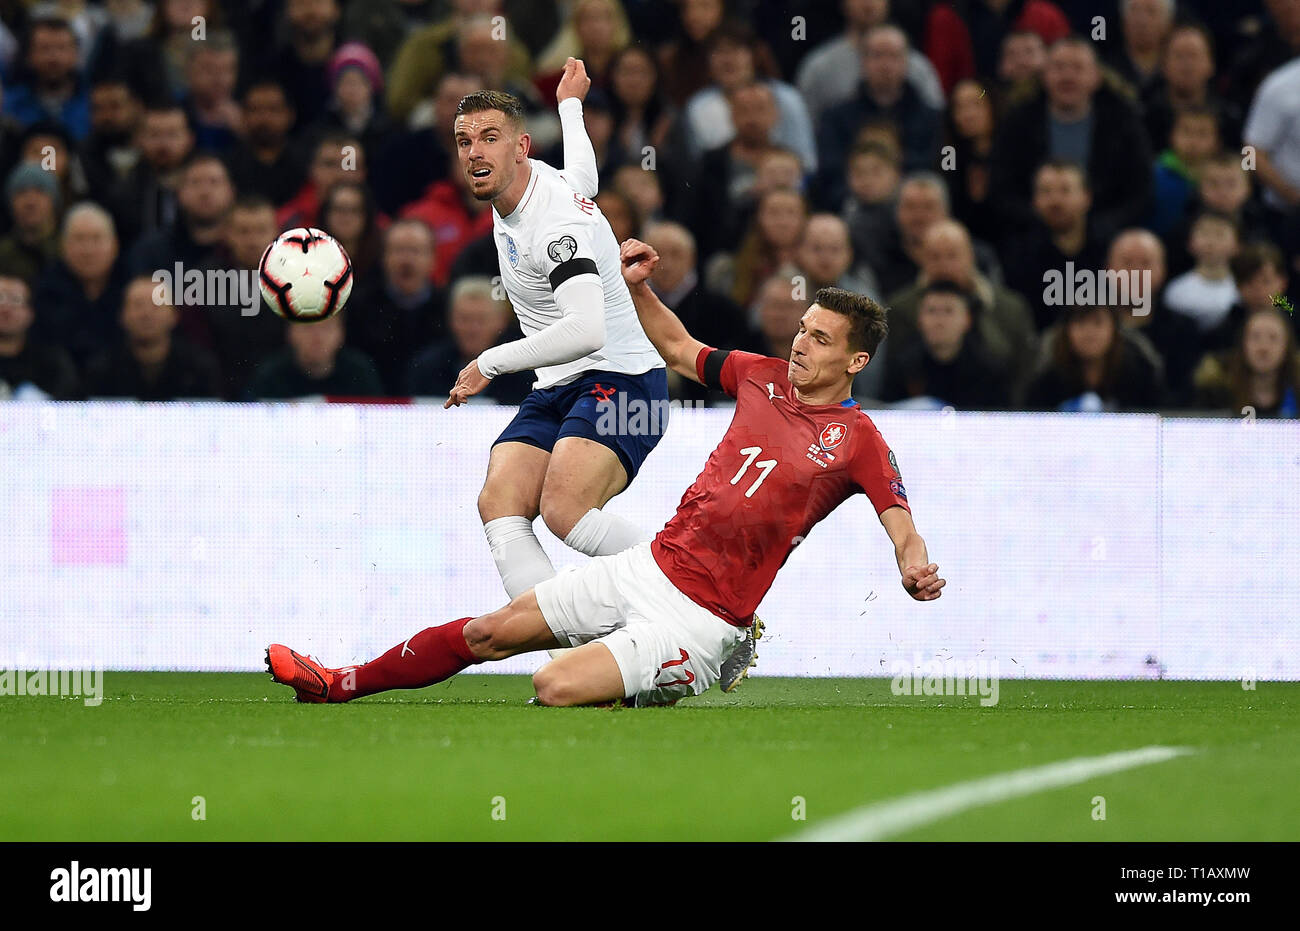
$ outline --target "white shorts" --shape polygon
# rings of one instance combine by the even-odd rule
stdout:
[[[561,645],[578,646],[598,639],[609,648],[622,674],[625,696],[640,705],[662,704],[705,692],[718,678],[721,663],[745,636],[745,629],[733,626],[697,604],[672,585],[652,557],[648,541],[610,556],[595,557],[578,567],[568,567],[535,587],[535,594],[545,620]]]

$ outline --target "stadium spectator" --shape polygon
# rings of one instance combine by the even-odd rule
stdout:
[[[790,189],[777,189],[765,193],[758,202],[752,222],[734,253],[720,253],[712,258],[706,270],[706,285],[713,291],[727,295],[740,306],[747,307],[754,299],[761,283],[779,270],[793,263],[802,235],[808,212],[805,200],[798,192]]]
[[[361,351],[344,345],[345,325],[342,312],[324,320],[307,323],[286,323],[287,346],[261,363],[252,378],[247,393],[250,400],[293,399],[311,397],[378,397],[384,394],[383,385],[372,361]]]
[[[1116,309],[1108,306],[1072,306],[1067,308],[1061,329],[1050,342],[1051,351],[1029,385],[1024,403],[1031,409],[1049,411],[1145,411],[1158,409],[1163,400],[1163,387],[1158,363],[1132,341],[1125,338]]]
[[[900,158],[896,149],[879,142],[866,142],[856,146],[850,153],[847,166],[847,194],[840,214],[848,225],[855,256],[865,265],[871,267],[871,257],[879,255],[879,245],[893,235],[895,213],[901,178]]]
[[[1223,324],[1239,299],[1230,264],[1240,247],[1240,233],[1234,221],[1222,215],[1207,212],[1200,215],[1192,224],[1188,250],[1196,260],[1195,268],[1172,279],[1165,290],[1165,303],[1172,312],[1186,316],[1195,322],[1199,334],[1203,337]]]
[[[277,43],[268,43],[263,69],[274,75],[286,90],[296,112],[300,127],[313,125],[324,115],[330,98],[328,72],[331,59],[338,43],[338,28],[341,12],[339,0],[285,0],[281,25],[282,40]]]
[[[58,183],[63,203],[72,203],[89,195],[88,183],[77,149],[69,135],[60,125],[50,122],[29,124],[21,136],[18,160],[39,163],[42,168],[52,173]]]
[[[1009,32],[1002,41],[996,73],[1001,93],[1004,98],[1012,98],[1018,96],[1028,96],[1041,85],[1042,76],[1046,66],[1047,53],[1046,44],[1038,33],[1026,30]]]
[[[1034,181],[1033,203],[1035,222],[1030,228],[1009,240],[1003,251],[1008,285],[1026,301],[1034,316],[1036,327],[1040,332],[1056,321],[1056,311],[1044,303],[1045,276],[1052,270],[1065,274],[1067,263],[1073,263],[1076,269],[1097,270],[1105,266],[1107,242],[1097,236],[1089,219],[1091,196],[1083,170],[1076,163],[1050,160],[1037,170]]]
[[[1111,241],[1108,253],[1107,271],[1124,273],[1127,280],[1140,286],[1145,272],[1149,274],[1150,284],[1142,306],[1134,298],[1129,304],[1119,306],[1120,320],[1126,334],[1136,334],[1142,337],[1135,345],[1146,350],[1153,362],[1163,362],[1165,382],[1169,392],[1169,401],[1175,405],[1185,404],[1189,398],[1191,375],[1200,359],[1199,336],[1196,325],[1185,316],[1172,312],[1165,303],[1164,292],[1167,279],[1167,268],[1164,249],[1159,238],[1147,230],[1135,228],[1123,231]]]
[[[361,311],[348,316],[347,342],[365,353],[374,361],[386,390],[394,396],[404,393],[408,363],[416,349],[442,337],[444,310],[444,294],[431,282],[436,252],[433,234],[427,225],[416,219],[397,220],[384,234],[379,277],[359,278],[352,300]],[[446,392],[455,381],[455,377],[441,389]]]
[[[761,340],[761,353],[770,356],[788,356],[795,337],[799,331],[801,320],[808,307],[808,301],[796,297],[790,277],[777,274],[763,281],[757,289],[753,312]]]
[[[1203,26],[1189,23],[1175,26],[1165,44],[1161,67],[1161,77],[1143,104],[1144,122],[1154,150],[1160,151],[1169,144],[1169,135],[1175,115],[1180,109],[1205,108],[1218,115],[1223,140],[1234,142],[1240,138],[1242,112],[1236,104],[1215,92],[1212,85],[1215,69],[1212,37]]]
[[[1175,116],[1170,135],[1170,146],[1158,156],[1155,166],[1152,212],[1146,226],[1163,237],[1184,217],[1194,196],[1199,177],[1208,159],[1221,150],[1218,118],[1214,112],[1205,108],[1188,108],[1179,111]]]
[[[249,84],[243,95],[244,136],[227,155],[233,182],[241,193],[261,195],[277,206],[287,204],[300,189],[306,169],[301,155],[291,143],[289,135],[296,118],[293,108],[284,87],[272,79],[259,79]]]
[[[182,167],[194,149],[194,136],[183,108],[177,104],[160,104],[147,107],[141,120],[137,143],[140,153],[140,160],[131,171],[115,196],[110,194],[114,214],[125,244],[133,243],[138,236],[174,223],[178,209],[175,191]]]
[[[509,304],[493,296],[493,284],[489,279],[472,277],[460,280],[453,288],[447,322],[448,337],[424,349],[411,361],[407,375],[408,394],[418,397],[442,397],[448,394],[462,369],[487,349],[511,338]],[[481,394],[498,404],[518,404],[530,393],[532,380],[528,371],[498,375]]]
[[[25,80],[11,84],[6,88],[4,99],[5,112],[23,126],[48,121],[63,127],[72,139],[81,141],[88,133],[90,128],[88,95],[79,75],[79,55],[76,35],[67,21],[55,16],[41,16],[33,19],[28,26],[23,56]]]
[[[665,148],[673,120],[673,112],[661,87],[660,73],[655,57],[644,46],[632,45],[623,49],[612,62],[610,72],[611,112],[615,122],[613,148],[625,158],[638,162],[644,157],[644,148],[651,145],[656,151]]]
[[[866,296],[877,302],[881,300],[878,287],[869,268],[855,263],[848,226],[840,217],[829,213],[819,213],[808,217],[795,256],[795,267],[806,279],[808,295],[824,287],[836,287]]]
[[[178,262],[187,267],[202,268],[214,265],[221,245],[224,223],[236,195],[225,165],[216,155],[199,151],[188,160],[181,172],[176,192],[178,212],[174,222],[141,238],[131,250],[127,261],[128,271],[134,274],[148,274],[157,269],[170,268]]]
[[[646,222],[662,219],[664,215],[664,197],[657,172],[643,169],[638,165],[628,164],[617,169],[613,174],[611,181],[612,188],[625,196],[631,203],[643,227]]]
[[[734,137],[736,130],[727,96],[737,89],[758,80],[770,89],[779,117],[771,135],[771,141],[798,154],[806,173],[817,171],[818,152],[808,111],[803,99],[794,87],[777,79],[759,67],[766,49],[759,44],[750,26],[732,21],[715,31],[709,41],[709,66],[710,84],[691,97],[682,113],[683,129],[689,153],[693,156],[723,146]]]
[[[1150,146],[1135,107],[1117,92],[1103,85],[1093,46],[1083,39],[1065,39],[1050,47],[1043,82],[1043,92],[1008,111],[999,126],[991,160],[990,192],[994,202],[1003,208],[1004,223],[1010,228],[1027,226],[1031,218],[1031,184],[1036,168],[1050,158],[1071,160],[1085,167],[1093,197],[1094,218],[1099,230],[1109,234],[1146,216],[1152,187]]]
[[[22,128],[18,122],[4,110],[4,78],[0,73],[0,172],[7,176],[19,159],[19,154],[21,146]]]
[[[779,116],[775,98],[769,86],[760,82],[752,82],[734,89],[727,95],[736,132],[731,140],[704,153],[698,161],[693,189],[697,192],[691,215],[696,220],[692,225],[701,230],[705,258],[721,249],[732,248],[738,241],[755,203],[753,190],[759,161],[773,146],[773,135]]]
[[[5,186],[5,199],[14,223],[10,232],[0,240],[0,273],[19,277],[30,286],[54,260],[58,251],[57,223],[60,206],[60,192],[52,173],[44,171],[36,163],[23,162],[9,174]]]
[[[186,92],[186,66],[194,45],[201,40],[196,32],[195,16],[205,26],[201,35],[206,36],[208,30],[216,32],[226,28],[224,5],[217,0],[163,0],[158,5],[148,41],[125,43],[114,61],[119,66],[132,67],[133,85],[145,101],[180,100]]]
[[[119,260],[119,242],[111,215],[100,206],[87,202],[72,206],[64,215],[60,241],[60,256],[38,280],[34,292],[37,317],[33,331],[41,341],[64,346],[79,366],[83,366],[89,358],[117,339],[117,322],[125,279],[123,264]]]
[[[471,242],[491,232],[493,222],[490,203],[477,200],[470,194],[463,171],[454,168],[447,179],[434,182],[421,198],[402,211],[402,216],[421,220],[434,231],[436,256],[433,281],[441,288],[448,284],[452,265],[460,251]]]
[[[22,279],[0,273],[0,400],[15,399],[44,399],[67,400],[75,398],[78,392],[77,374],[73,362],[62,348],[34,341],[29,334],[35,318],[29,286]]]
[[[1243,110],[1248,108],[1257,89],[1269,74],[1280,68],[1300,55],[1300,4],[1293,0],[1263,0],[1268,16],[1262,21],[1254,20],[1248,41],[1241,43],[1234,56],[1227,75],[1227,95]]]
[[[331,93],[328,108],[319,125],[328,130],[359,138],[367,152],[379,152],[390,142],[396,131],[383,105],[383,73],[377,58],[371,50],[359,42],[349,42],[340,46],[331,58],[327,72],[327,78]]]
[[[327,132],[316,143],[307,178],[293,198],[279,209],[277,219],[283,229],[315,226],[318,219],[321,195],[336,183],[353,179],[364,184],[367,177],[366,152],[359,139],[346,133]]]
[[[1119,42],[1108,41],[1103,44],[1105,63],[1135,89],[1139,101],[1145,102],[1155,93],[1159,86],[1161,58],[1173,25],[1176,0],[1121,0],[1119,21],[1121,37]]]
[[[723,23],[726,10],[724,0],[680,0],[680,34],[660,48],[660,71],[669,100],[678,108],[684,107],[689,99],[709,83],[709,38]]]
[[[696,240],[685,226],[671,221],[647,223],[643,238],[659,255],[659,262],[650,281],[651,288],[662,302],[674,312],[693,335],[710,346],[721,348],[761,351],[761,343],[739,307],[725,296],[708,291],[701,285],[697,270]],[[668,376],[670,396],[679,400],[703,400],[716,403],[723,401],[724,396],[670,372]]]
[[[1186,247],[1190,239],[1190,228],[1194,218],[1207,210],[1233,218],[1241,230],[1243,240],[1255,241],[1267,238],[1267,220],[1262,205],[1252,196],[1251,173],[1243,168],[1241,155],[1229,149],[1206,160],[1197,183],[1196,197],[1188,206],[1187,215],[1164,236],[1170,275],[1177,275],[1192,268],[1194,261]]]
[[[948,141],[953,147],[952,157],[955,164],[945,164],[952,213],[978,238],[994,242],[1000,238],[997,216],[989,197],[990,160],[996,128],[993,100],[984,85],[971,78],[959,82],[953,89],[946,120]]]
[[[904,171],[934,168],[939,153],[941,124],[941,111],[924,102],[906,78],[908,44],[906,36],[897,26],[883,25],[872,29],[863,41],[862,80],[854,97],[825,111],[819,133],[819,155],[824,204],[837,204],[843,200],[844,167],[859,130],[865,123],[888,123],[898,130]]]
[[[222,382],[216,360],[210,353],[174,333],[180,317],[164,284],[157,284],[146,275],[139,275],[127,281],[119,317],[124,338],[92,359],[86,369],[85,392],[90,398],[133,398],[144,401],[164,401],[185,398],[213,398],[221,396]]]
[[[451,15],[428,26],[411,32],[399,49],[387,73],[387,100],[389,114],[400,124],[405,124],[419,105],[432,95],[447,71],[473,71],[472,66],[457,52],[457,38],[462,25],[486,12],[490,16],[503,15],[502,4],[497,0],[454,0]],[[511,27],[513,20],[506,20],[501,34],[506,56],[506,74],[513,84],[531,82],[532,70],[530,53]],[[493,87],[491,83],[485,82],[478,87]],[[532,4],[541,8],[546,4]]]
[[[967,230],[955,220],[942,219],[930,225],[921,243],[918,274],[913,284],[888,298],[890,329],[886,342],[890,355],[913,348],[920,338],[917,325],[919,304],[926,287],[931,281],[949,281],[965,291],[980,310],[974,321],[981,341],[991,357],[1007,370],[1013,385],[1017,385],[1031,364],[1037,343],[1033,319],[1025,300],[1009,289],[996,284],[978,270],[974,246]]]
[[[631,34],[626,15],[618,0],[579,0],[571,5],[569,18],[545,49],[537,55],[536,76],[533,82],[541,99],[546,100],[554,99],[567,59],[571,57],[582,60],[594,88],[608,89],[612,65],[618,53],[630,44]]]
[[[642,220],[635,205],[631,199],[617,189],[609,188],[596,195],[594,201],[609,222],[616,239],[619,243],[638,235]]]
[[[889,234],[868,245],[865,254],[859,253],[857,257],[873,271],[882,293],[889,295],[913,283],[919,273],[921,252],[926,234],[934,223],[950,217],[947,186],[940,176],[932,172],[917,172],[905,178],[899,187]],[[1001,281],[1001,273],[996,255],[989,244],[974,241],[973,246],[977,268],[991,280]]]
[[[187,110],[194,133],[196,148],[222,153],[232,148],[243,131],[243,116],[235,95],[236,84],[239,67],[239,48],[229,32],[210,33],[204,41],[192,43],[186,67],[188,93],[186,99]]]
[[[1227,412],[1232,416],[1248,415],[1259,418],[1295,418],[1300,416],[1300,360],[1295,331],[1278,307],[1270,305],[1250,312],[1244,322],[1236,345],[1228,353],[1207,356],[1195,375],[1198,406]]]
[[[813,48],[799,65],[795,83],[807,104],[813,123],[818,126],[824,110],[854,98],[863,75],[862,45],[869,30],[890,20],[890,0],[841,0],[840,6],[844,19],[844,30],[840,35]],[[964,72],[961,65],[953,65],[945,53],[949,51],[941,45],[934,48],[927,44],[924,54],[916,49],[908,49],[905,69],[907,82],[929,106],[940,110],[944,105],[944,93],[956,80],[949,80],[953,75]]]
[[[238,198],[231,208],[224,229],[219,268],[235,270],[245,275],[245,289],[251,287],[254,313],[249,314],[244,295],[228,291],[224,303],[214,294],[200,316],[202,326],[194,326],[194,318],[182,316],[182,328],[188,323],[193,327],[187,332],[195,341],[210,348],[216,355],[223,378],[223,397],[241,399],[256,366],[284,345],[284,324],[265,304],[256,287],[256,274],[265,248],[279,233],[273,204],[261,195],[249,194]]]
[[[611,157],[611,147],[614,131],[614,120],[611,108],[611,102],[603,90],[592,87],[583,102],[583,119],[596,159],[598,174],[602,179],[608,176],[615,163]]]
[[[354,274],[358,280],[366,280],[377,265],[382,246],[379,216],[368,187],[359,181],[345,180],[336,183],[326,190],[321,202],[319,226],[342,244],[351,260]]]
[[[921,295],[916,320],[919,339],[910,345],[891,352],[886,361],[880,399],[887,402],[925,402],[929,405],[966,410],[995,410],[1007,407],[1011,401],[1006,368],[988,353],[974,324],[976,313],[973,296],[965,289],[952,282],[938,280],[927,283]]]
[[[1035,32],[1048,47],[1070,34],[1070,23],[1059,7],[1048,0],[969,0],[964,6],[963,23],[967,28],[976,66],[976,75],[994,75],[1004,38],[1010,33],[1024,31]],[[951,42],[961,41],[959,32],[947,39]]]
[[[950,2],[932,2],[921,6],[928,7],[921,36],[921,42],[927,61],[932,62],[939,76],[944,94],[950,94],[955,86],[961,81],[974,78],[976,73],[974,54],[966,28],[958,12]],[[937,101],[931,101],[933,105],[943,108],[944,102],[942,97]]]
[[[1288,277],[1285,258],[1276,246],[1267,242],[1257,242],[1243,245],[1229,263],[1238,298],[1218,325],[1200,334],[1200,345],[1207,355],[1202,364],[1213,354],[1227,352],[1238,342],[1245,319],[1254,313],[1276,307],[1287,299]]]
[[[454,141],[454,124],[457,105],[463,97],[483,87],[484,81],[476,76],[453,71],[445,74],[439,80],[427,113],[428,124],[409,131],[398,130],[381,152],[375,153],[374,169],[368,180],[374,192],[377,204],[386,214],[395,215],[422,195],[435,181],[444,180],[457,165]]]
[[[1295,101],[1300,98],[1300,57],[1270,74],[1261,85],[1252,103],[1243,132],[1243,141],[1253,148],[1264,201],[1270,210],[1275,235],[1284,249],[1293,252],[1300,248],[1300,116],[1295,107]]]
[[[143,108],[128,82],[120,76],[109,76],[96,79],[90,88],[90,133],[80,146],[81,162],[86,173],[88,189],[102,194],[123,183],[141,157],[135,143]]]

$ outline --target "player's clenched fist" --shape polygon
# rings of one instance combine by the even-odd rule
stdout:
[[[621,268],[624,279],[629,286],[641,285],[651,276],[659,260],[658,254],[650,245],[635,239],[628,239],[622,243],[620,248]]]
[[[583,61],[569,57],[566,62],[563,75],[557,87],[556,93],[557,103],[570,98],[584,99],[591,85],[591,80],[587,75]]]
[[[919,601],[927,601],[939,598],[946,581],[938,576],[938,565],[932,563],[925,566],[918,567],[914,566],[908,567],[903,571],[902,584],[910,596]]]

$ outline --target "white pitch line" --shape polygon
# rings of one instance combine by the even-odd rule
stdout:
[[[1081,782],[1091,778],[1163,761],[1194,752],[1191,748],[1153,746],[1092,757],[1081,757],[985,777],[937,789],[923,791],[864,806],[807,828],[785,840],[811,842],[875,841],[958,814],[970,809]]]

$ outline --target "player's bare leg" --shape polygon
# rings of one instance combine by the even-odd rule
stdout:
[[[603,644],[597,641],[576,648],[560,651],[561,655],[538,670],[532,677],[538,704],[552,706],[567,706],[601,704],[623,699],[625,688],[622,675],[611,651]]]
[[[533,523],[539,513],[543,484],[551,457],[549,452],[525,443],[505,442],[493,446],[483,488],[478,499],[478,507],[493,558],[508,596],[513,599],[529,591],[537,584],[555,574],[554,567],[534,534]]]
[[[541,493],[540,511],[547,528],[570,547],[591,556],[608,555],[619,552],[648,538],[642,529],[623,518],[600,510],[628,485],[627,474],[616,453],[608,447],[583,437],[570,436],[560,438],[553,449]],[[564,650],[553,650],[552,658],[560,656]]]

